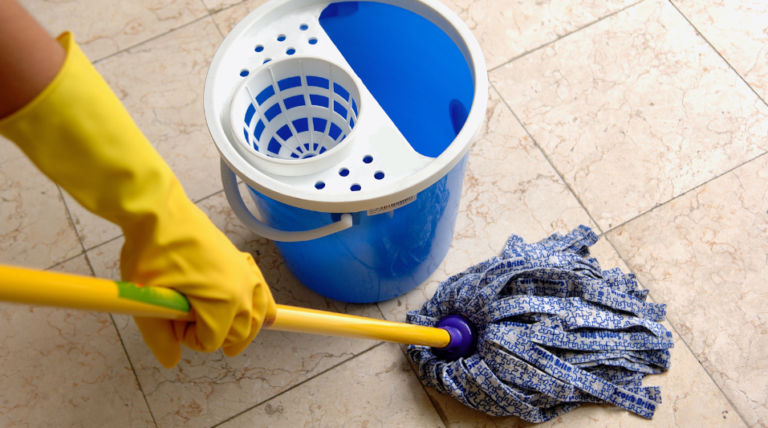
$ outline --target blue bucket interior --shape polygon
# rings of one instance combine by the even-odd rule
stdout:
[[[417,14],[395,6],[373,2],[340,2],[326,6],[320,17],[320,24],[355,72],[417,153],[430,157],[437,157],[451,144],[462,128],[473,103],[474,85],[470,67],[460,50],[449,36],[433,23]]]

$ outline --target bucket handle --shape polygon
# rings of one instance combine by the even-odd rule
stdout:
[[[226,197],[233,211],[239,220],[250,230],[260,236],[274,241],[285,242],[296,242],[313,240],[324,237],[349,228],[353,225],[353,220],[352,215],[347,213],[342,215],[340,221],[332,223],[316,229],[303,231],[283,231],[268,226],[259,220],[249,211],[244,202],[238,188],[236,176],[223,159],[221,159],[221,169],[222,181]]]

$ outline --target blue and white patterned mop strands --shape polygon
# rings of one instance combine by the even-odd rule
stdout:
[[[647,290],[639,290],[634,274],[624,274],[618,269],[602,271],[597,260],[589,257],[589,247],[600,239],[587,227],[581,226],[565,236],[555,234],[535,244],[528,244],[515,234],[509,239],[501,256],[492,258],[453,276],[440,284],[435,294],[421,309],[408,314],[407,323],[434,327],[446,315],[462,315],[478,329],[476,351],[468,357],[449,362],[436,355],[433,348],[409,345],[408,356],[419,368],[420,379],[425,384],[453,397],[468,406],[494,416],[516,416],[533,423],[545,422],[587,403],[609,403],[650,419],[661,400],[659,387],[641,387],[644,375],[666,372],[670,366],[669,348],[673,347],[672,334],[659,324],[666,316],[666,305],[646,302]]]

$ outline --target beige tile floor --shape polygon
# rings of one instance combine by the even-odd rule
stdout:
[[[444,0],[473,30],[485,53],[491,84],[486,122],[470,158],[454,240],[450,252],[435,274],[411,293],[377,305],[345,305],[307,291],[288,272],[273,244],[246,231],[227,206],[217,174],[217,155],[204,123],[202,86],[209,61],[228,30],[265,0],[138,0],[127,2],[25,0],[21,1],[53,34],[69,28],[181,181],[187,192],[240,249],[253,253],[280,303],[402,321],[406,312],[419,307],[446,277],[499,252],[511,232],[533,241],[586,223],[603,236],[593,251],[606,269],[617,266],[636,273],[655,301],[669,304],[669,327],[675,334],[672,371],[646,380],[662,387],[664,402],[652,422],[608,406],[585,406],[544,426],[601,426],[768,427],[768,140],[768,3],[762,0]],[[130,318],[35,307],[0,304],[0,427],[186,427],[317,426],[514,427],[530,425],[514,418],[490,418],[422,386],[397,345],[264,331],[240,357],[185,352],[178,368],[166,371],[153,359]],[[116,278],[122,237],[118,228],[90,214],[35,169],[12,144],[0,140],[0,262]]]

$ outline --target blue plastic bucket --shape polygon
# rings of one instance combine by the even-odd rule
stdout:
[[[484,119],[487,85],[484,62],[476,42],[462,22],[444,6],[432,0],[410,1],[318,3],[290,11],[291,0],[273,0],[250,14],[226,39],[212,64],[206,84],[206,113],[210,130],[222,155],[222,174],[228,199],[238,217],[254,232],[274,240],[290,271],[307,287],[327,297],[345,302],[366,303],[388,300],[408,292],[429,277],[444,259],[452,240],[470,147]],[[245,181],[260,213],[260,221],[246,211],[236,187],[235,173]],[[247,38],[261,56],[254,56],[252,69],[234,51],[246,45]],[[227,118],[224,92],[234,92]],[[285,47],[288,57],[264,58]],[[335,123],[340,132],[330,132],[324,124]],[[238,73],[246,79],[238,83],[232,76]],[[319,148],[309,156],[304,153],[315,146]],[[296,34],[288,33],[300,21]],[[275,35],[278,42],[267,44]]]

